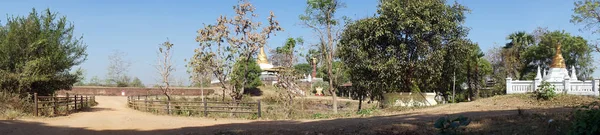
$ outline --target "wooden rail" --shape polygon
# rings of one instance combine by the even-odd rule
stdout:
[[[53,116],[63,113],[65,115],[78,111],[84,108],[88,108],[95,105],[95,96],[81,95],[75,95],[71,96],[67,93],[65,97],[53,96],[38,96],[37,93],[34,93],[34,105],[33,109],[35,114],[35,116],[39,116],[42,111],[43,113],[41,114],[49,116],[51,112]],[[50,110],[51,108],[51,111],[47,111]]]
[[[164,111],[169,115],[173,113],[173,111],[194,111],[207,117],[209,113],[243,113],[256,114],[260,119],[261,115],[261,103],[259,99],[257,102],[230,102],[208,101],[206,100],[202,101],[176,101],[156,100],[158,96],[139,95],[135,96],[128,96],[127,100],[128,102],[128,106],[134,109],[144,111],[150,112],[153,110],[160,110]]]

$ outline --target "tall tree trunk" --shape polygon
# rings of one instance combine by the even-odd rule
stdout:
[[[362,102],[363,104],[364,96],[361,94],[359,94],[359,101],[358,110],[359,112],[362,108]]]
[[[333,110],[336,115],[338,111],[336,110],[338,109],[337,102],[337,96],[335,90],[335,88],[333,82],[332,68],[333,52],[333,41],[331,31],[331,25],[327,23],[328,44],[329,51],[327,54],[328,67],[329,85],[329,90],[332,95],[333,105]]]

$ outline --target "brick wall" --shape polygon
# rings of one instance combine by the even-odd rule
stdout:
[[[147,88],[125,87],[96,87],[76,86],[69,90],[63,90],[57,91],[57,94],[64,95],[66,91],[70,94],[76,94],[95,95],[99,95],[114,96],[121,95],[121,92],[125,92],[125,96],[134,95],[153,95],[162,94],[162,91],[158,88]],[[201,95],[201,88],[172,88],[172,95]],[[207,95],[214,93],[214,89],[208,89],[204,88],[204,94]]]

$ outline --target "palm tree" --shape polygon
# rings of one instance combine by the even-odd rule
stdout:
[[[530,35],[523,31],[519,31],[511,34],[506,39],[511,41],[504,46],[503,48],[503,54],[505,67],[507,70],[509,76],[513,76],[517,79],[522,79],[523,76],[521,71],[525,68],[526,68],[527,65],[521,57],[523,52],[530,46],[535,42],[534,37]]]

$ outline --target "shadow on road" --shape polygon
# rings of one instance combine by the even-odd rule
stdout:
[[[302,122],[290,120],[278,121],[258,121],[246,123],[223,124],[210,126],[194,127],[189,127],[174,129],[143,131],[133,129],[129,130],[92,130],[84,128],[79,128],[59,126],[48,126],[43,123],[14,120],[0,120],[0,134],[4,135],[21,134],[25,135],[34,134],[81,134],[85,135],[106,134],[114,135],[123,134],[284,134],[288,135],[301,134],[303,135],[308,134],[434,134],[438,131],[431,124],[440,116],[445,116],[445,114],[418,114],[410,113],[408,114],[385,116],[379,116],[363,118],[347,118]],[[539,114],[548,113],[557,114],[570,112],[572,108],[553,108],[549,109],[532,109],[523,111],[531,114],[519,115],[517,110],[467,112],[455,114],[447,114],[453,116],[463,115],[473,119],[474,121],[469,128],[468,134],[503,134],[507,133],[530,134],[560,134],[565,127],[554,127],[546,123],[546,116]],[[512,130],[499,128],[498,123],[507,125],[514,124],[523,124],[523,130]],[[92,111],[106,111],[100,108]],[[538,126],[532,130],[528,126]]]
[[[96,107],[92,108],[88,108],[81,111],[84,112],[93,112],[108,111],[115,111],[115,109],[111,108],[101,108]]]

